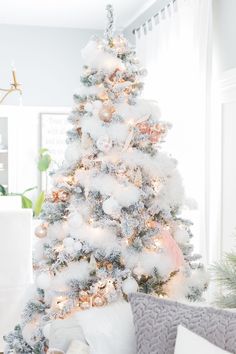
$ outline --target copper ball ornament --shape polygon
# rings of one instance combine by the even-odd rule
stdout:
[[[158,222],[154,220],[150,220],[152,219],[146,221],[146,226],[151,229],[155,229],[158,225]]]
[[[58,191],[58,199],[63,202],[67,202],[70,196],[69,192],[62,190],[60,191]]]
[[[36,237],[41,238],[39,239],[44,238],[47,236],[47,226],[46,224],[43,224],[39,225],[36,227],[34,232]]]

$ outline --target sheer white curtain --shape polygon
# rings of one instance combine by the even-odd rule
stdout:
[[[195,224],[193,228],[195,249],[203,254],[205,261],[208,261],[208,214],[207,203],[208,197],[206,185],[207,175],[207,152],[208,148],[207,137],[207,117],[209,113],[207,107],[210,77],[209,77],[211,41],[211,0],[176,0],[175,2],[171,1],[168,6],[150,21],[140,28],[136,33],[137,54],[148,71],[148,75],[145,80],[144,97],[154,99],[159,102],[162,112],[162,119],[171,122],[173,126],[168,136],[164,149],[171,153],[179,162],[179,170],[183,177],[187,196],[196,199],[199,209],[190,213],[185,210],[185,215],[192,219]]]

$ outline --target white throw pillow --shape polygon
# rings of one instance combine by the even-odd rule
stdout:
[[[90,354],[90,351],[88,345],[81,341],[77,340],[73,340],[70,346],[69,347],[68,352],[67,350],[66,354]]]
[[[184,327],[180,325],[178,327],[177,336],[174,354],[200,354],[198,353],[205,354],[230,354],[230,353],[214,345],[205,339],[198,335],[192,332]]]
[[[77,319],[73,316],[70,317],[70,318],[62,320],[56,320],[51,323],[50,329],[49,342],[50,348],[58,348],[56,349],[63,351],[61,352],[66,352],[70,345],[73,340],[79,340],[85,342],[84,335],[80,325],[79,324]]]
[[[133,317],[130,304],[124,302],[119,302],[100,308],[95,308],[85,311],[78,312],[75,316],[78,320],[78,322],[82,329],[90,350],[90,354],[136,354],[135,333],[133,322]]]

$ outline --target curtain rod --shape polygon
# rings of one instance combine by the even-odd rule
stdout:
[[[135,36],[135,33],[141,29],[142,27],[146,25],[146,23],[151,22],[152,18],[156,18],[159,15],[164,12],[166,8],[170,7],[171,3],[175,4],[174,3],[178,0],[171,0],[168,4],[161,9],[147,20],[142,24],[138,27],[132,30],[132,32]]]

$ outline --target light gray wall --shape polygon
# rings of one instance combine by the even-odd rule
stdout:
[[[0,52],[0,87],[8,86],[11,76],[11,61],[14,60],[17,71],[18,79],[22,84],[24,93],[23,100],[23,105],[40,106],[67,106],[72,104],[72,96],[75,90],[78,86],[81,67],[81,57],[80,53],[81,49],[93,34],[98,32],[93,30],[67,29],[4,25],[0,25],[0,41],[1,45]],[[18,104],[18,98],[13,96],[5,101],[5,104]]]
[[[220,66],[221,71],[223,71],[234,68],[236,67],[236,0],[213,0],[213,16],[214,34],[215,44],[218,54]]]

